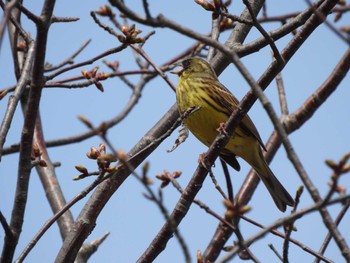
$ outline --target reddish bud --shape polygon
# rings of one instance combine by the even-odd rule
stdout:
[[[103,86],[99,81],[95,81],[94,83],[97,89],[101,91],[102,92],[104,92],[104,90]]]
[[[39,162],[39,166],[42,167],[47,167],[47,164],[45,160],[40,160]]]
[[[17,48],[19,51],[26,51],[27,49],[27,45],[25,41],[20,41]]]
[[[173,174],[173,176],[175,179],[180,177],[182,173],[181,171],[174,171]]]
[[[91,73],[86,70],[82,70],[81,72],[84,77],[88,79],[92,78],[91,77]]]
[[[108,78],[109,78],[110,74],[105,73],[103,72],[99,72],[96,76],[97,79],[100,80],[104,80]]]
[[[88,158],[93,159],[97,159],[100,155],[100,153],[98,149],[94,147],[91,147],[91,149],[89,153],[87,153]]]
[[[108,66],[108,67],[114,71],[117,71],[119,66],[119,61],[117,61],[117,60],[112,63],[106,60],[103,60],[103,63]]]
[[[194,1],[205,9],[205,10],[210,11],[214,11],[215,9],[215,7],[213,3],[210,3],[206,1],[202,0],[196,0]]]
[[[127,35],[129,31],[127,27],[125,26],[121,26],[120,30],[121,30],[124,35]]]
[[[94,67],[91,71],[92,78],[93,77],[95,77],[97,72],[99,68],[99,66]]]
[[[100,9],[96,11],[95,12],[95,13],[100,15],[101,16],[114,17],[115,15],[112,11],[110,7],[111,6],[105,5],[101,7],[100,8]]]

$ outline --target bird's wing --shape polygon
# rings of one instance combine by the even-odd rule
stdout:
[[[219,93],[219,97],[224,98],[217,103],[220,103],[226,110],[227,108],[227,114],[230,116],[232,112],[236,109],[239,102],[235,96],[223,85],[218,81],[217,80],[215,88],[216,88],[215,91]],[[240,124],[240,127],[242,131],[248,135],[255,137],[258,141],[262,148],[266,151],[266,149],[263,143],[258,131],[255,126],[253,122],[248,115],[245,115]]]

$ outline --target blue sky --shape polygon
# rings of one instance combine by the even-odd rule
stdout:
[[[157,207],[142,196],[144,189],[131,175],[106,206],[98,219],[96,227],[87,240],[91,241],[110,231],[110,235],[89,262],[134,262],[146,248],[165,222]],[[350,90],[348,75],[334,94],[303,127],[290,136],[295,149],[312,180],[323,197],[327,192],[331,171],[324,163],[325,159],[339,160],[343,154],[349,151],[349,140],[350,124],[348,120]],[[131,94],[130,89],[117,79],[110,79],[103,83],[105,90],[104,94],[92,86],[84,89],[44,89],[40,108],[46,140],[50,140],[78,134],[87,130],[78,120],[77,115],[84,115],[96,125],[116,115],[124,108]],[[323,25],[307,41],[288,64],[282,73],[287,95],[290,112],[296,110],[327,77],[348,47]],[[97,10],[105,1],[79,1],[58,1],[55,10],[55,16],[80,17],[79,22],[67,24],[54,24],[49,34],[47,61],[53,64],[57,64],[73,53],[83,42],[90,38],[92,42],[75,62],[83,61],[119,44],[116,40],[98,27],[89,15],[91,10]],[[138,103],[130,115],[117,126],[107,133],[115,148],[127,151],[154,125],[175,102],[175,94],[160,77],[146,86]],[[175,131],[148,159],[150,166],[149,176],[153,178],[165,169],[171,171],[180,170],[184,173],[178,181],[184,188],[197,166],[198,155],[207,150],[192,136],[173,153],[167,153],[178,135]],[[78,174],[73,166],[80,164],[92,170],[96,169],[95,163],[84,156],[91,146],[98,147],[101,138],[93,138],[83,142],[60,148],[49,148],[51,160],[61,162],[57,175],[68,201],[93,181],[92,177],[76,182],[71,179]],[[149,1],[153,16],[161,13],[199,32],[206,33],[210,31],[210,14],[204,11],[192,1]],[[26,219],[16,255],[18,255],[52,213],[45,198],[45,193],[34,170],[31,177]],[[198,249],[204,251],[216,227],[218,221],[193,205],[191,210],[180,226],[180,230],[188,243],[193,260]],[[195,41],[164,29],[156,29],[156,33],[143,48],[156,64],[163,64]],[[0,209],[6,218],[10,219],[17,173],[18,155],[4,156],[0,164]],[[317,212],[299,220],[297,224],[298,231],[292,236],[317,251],[327,233]],[[252,200],[253,209],[247,216],[266,225],[283,216],[275,207],[265,188],[260,184]],[[62,244],[56,224],[43,237],[28,257],[26,262],[52,262]],[[281,147],[270,167],[292,195],[301,183],[299,178],[286,156],[285,150]],[[257,80],[271,61],[270,48],[266,48],[241,60]],[[239,99],[249,90],[248,85],[231,64],[219,78]],[[3,76],[0,80],[0,89],[15,84],[8,41],[5,37],[0,55],[0,69]],[[265,143],[272,132],[272,124],[258,101],[249,112]],[[209,179],[197,197],[221,215],[225,210],[221,198]],[[279,262],[267,245],[272,242],[280,250],[280,238],[270,236],[252,246],[253,253],[265,262]],[[273,15],[301,10],[306,6],[305,1],[271,1],[268,5],[268,14]],[[183,258],[176,240],[171,239],[166,250],[155,262],[181,262]],[[8,146],[19,141],[23,120],[22,114],[18,108],[6,142]],[[136,69],[129,49],[107,58],[112,61],[120,60],[120,71]],[[164,189],[164,199],[170,212],[180,196],[171,186]],[[250,167],[240,160],[242,170],[238,173],[231,171],[236,192]],[[292,263],[302,259],[309,262],[313,258],[291,244],[290,258]],[[279,113],[276,86],[273,82],[265,92]],[[342,258],[333,242],[325,255],[338,263]],[[246,223],[241,224],[243,235],[247,238],[259,230]],[[41,1],[36,1],[26,7],[36,14],[40,13]],[[300,207],[308,207],[313,203],[306,192],[302,197]],[[213,170],[219,183],[224,184],[219,162]],[[241,3],[234,1],[229,11],[238,15],[242,9]],[[77,217],[87,198],[72,207],[73,216]],[[33,24],[24,19],[24,27],[35,37]],[[348,215],[340,226],[342,233],[348,233],[350,229],[344,222],[350,220]],[[0,119],[6,108],[8,95],[0,104]],[[340,179],[340,184],[350,187],[349,177],[345,176]],[[136,11],[141,11],[141,2],[125,1],[133,4]],[[276,42],[281,50],[291,37]],[[278,24],[263,24],[267,31],[276,28]],[[333,216],[337,215],[339,207],[329,208]],[[345,16],[339,25],[349,24],[349,18]],[[258,34],[253,31],[246,41],[253,40]],[[169,73],[170,80],[176,85],[178,79]],[[80,74],[80,69],[66,75],[66,77]],[[140,26],[145,34],[153,29]],[[137,76],[129,79],[135,83],[139,80]],[[223,34],[220,39],[224,42],[228,34]],[[155,179],[154,190],[160,184]],[[81,69],[93,69],[92,65]],[[4,243],[1,237],[0,246]]]

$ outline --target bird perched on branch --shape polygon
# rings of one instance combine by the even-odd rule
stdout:
[[[219,81],[214,71],[207,61],[197,58],[188,58],[181,62],[182,69],[178,71],[172,72],[179,76],[179,80],[176,92],[176,96],[178,108],[181,115],[185,113],[189,108],[193,107],[198,109],[184,118],[184,124],[200,141],[209,147],[215,139],[218,134],[218,129],[222,123],[226,122],[231,114],[237,107],[238,101],[232,93],[223,85]],[[246,115],[235,130],[225,147],[220,151],[220,157],[235,169],[239,171],[240,167],[236,159],[237,156],[242,158],[253,167],[267,188],[275,203],[279,210],[284,212],[287,206],[294,206],[294,200],[274,175],[265,160],[262,153],[262,148],[266,150],[258,132],[252,120]]]

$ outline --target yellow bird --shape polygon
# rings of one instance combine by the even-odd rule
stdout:
[[[181,62],[182,69],[173,73],[179,75],[179,80],[176,92],[176,96],[178,108],[181,115],[192,106],[199,109],[189,114],[184,120],[185,126],[203,143],[209,147],[212,143],[218,134],[218,129],[221,124],[226,122],[231,114],[237,107],[238,101],[230,91],[223,85],[219,81],[214,71],[208,62],[198,58],[189,58]],[[267,188],[275,203],[279,210],[283,212],[286,210],[286,205],[290,206],[294,206],[294,200],[274,175],[265,160],[262,153],[261,147],[265,150],[264,145],[254,124],[247,114],[236,129],[227,144],[221,152],[220,157],[235,169],[239,171],[240,167],[235,157],[238,156],[242,158],[253,167]]]

